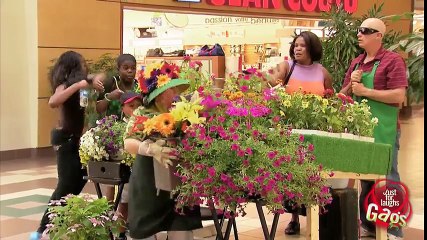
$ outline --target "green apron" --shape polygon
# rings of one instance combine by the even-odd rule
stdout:
[[[147,238],[161,231],[187,231],[202,228],[200,209],[197,205],[192,209],[184,208],[184,215],[181,215],[175,211],[175,199],[170,199],[170,192],[160,190],[158,194],[155,184],[153,161],[152,157],[137,155],[132,168],[132,172],[129,184],[129,193],[128,218],[130,234],[131,238]]]
[[[357,97],[356,100],[359,101],[362,99],[368,100],[367,104],[370,106],[370,110],[372,114],[372,117],[378,117],[378,124],[374,130],[374,134],[375,142],[378,143],[390,144],[392,147],[392,151],[394,151],[395,141],[396,143],[398,113],[399,109],[397,107],[393,106],[377,101],[367,98],[362,97]],[[381,61],[376,61],[371,72],[362,74],[362,78],[361,82],[365,85],[364,86],[370,89],[374,89],[374,77],[378,66]],[[358,66],[357,64],[356,68],[357,70]]]

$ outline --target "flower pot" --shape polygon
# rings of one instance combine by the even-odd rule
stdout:
[[[344,139],[349,139],[354,140],[355,139],[355,135],[348,133],[340,133],[341,138]]]
[[[173,166],[168,166],[170,167],[166,168],[157,161],[153,159],[154,175],[156,188],[161,190],[168,191],[172,191],[180,184],[180,180],[176,175],[175,177],[176,168],[177,164],[175,160]]]
[[[115,180],[120,180],[126,183],[129,181],[130,173],[131,173],[130,168],[130,167],[126,165],[119,162],[107,161],[89,161],[88,164],[88,175],[89,179],[92,178],[108,179]]]

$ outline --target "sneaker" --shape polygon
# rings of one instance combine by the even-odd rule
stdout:
[[[387,235],[387,239],[390,240],[403,240],[403,237],[399,237],[388,233]]]
[[[363,227],[361,227],[360,232],[360,236],[361,238],[366,237],[374,237],[376,236],[375,233],[368,230]]]
[[[31,234],[29,238],[29,240],[40,240],[42,236],[42,234],[38,232],[35,232],[31,233]]]

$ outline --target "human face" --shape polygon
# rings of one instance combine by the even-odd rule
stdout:
[[[374,42],[378,41],[379,39],[381,42],[381,33],[377,30],[372,28],[366,27],[362,27],[362,26],[358,29],[358,33],[357,34],[359,46],[364,49],[369,46]]]
[[[311,63],[311,57],[307,50],[307,46],[303,37],[302,38],[301,36],[297,38],[294,44],[294,52],[295,60],[300,63]]]
[[[164,113],[164,112],[168,112],[170,108],[171,108],[175,98],[179,95],[180,92],[178,88],[177,87],[173,87],[173,88],[168,89],[159,95],[153,100],[155,101],[154,103],[158,111]]]
[[[134,100],[130,102],[123,105],[122,110],[126,117],[129,117],[133,115],[134,110],[135,110],[142,105],[142,103],[140,99],[134,99]]]
[[[135,76],[136,72],[136,65],[133,61],[127,60],[123,62],[119,68],[119,71],[120,79],[124,81],[129,83],[134,81]]]

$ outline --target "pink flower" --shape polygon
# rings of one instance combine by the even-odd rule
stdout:
[[[245,155],[245,151],[241,150],[238,150],[237,155],[240,157],[244,157]]]
[[[189,60],[190,62],[190,56],[185,56],[184,55],[183,60],[188,62]]]
[[[248,91],[249,90],[248,86],[244,85],[245,86],[241,86],[240,90],[244,93]]]
[[[246,153],[251,156],[252,154],[253,156],[253,152],[252,149],[248,147],[246,150]]]
[[[248,167],[250,163],[249,164],[249,160],[245,159],[244,161],[243,159],[243,165],[246,167]]]
[[[217,120],[221,123],[223,123],[225,121],[225,117],[221,116],[217,117]]]
[[[235,134],[232,135],[232,140],[234,141],[238,141],[239,139],[239,135]]]
[[[237,144],[232,144],[231,147],[231,149],[235,151],[240,149],[239,145]]]
[[[252,132],[253,137],[258,137],[259,135],[259,131],[255,130]]]
[[[214,177],[216,175],[216,171],[214,167],[209,167],[208,170],[208,175],[212,177]]]
[[[335,176],[334,175],[334,172],[330,172],[328,175],[331,177]]]
[[[277,151],[269,151],[271,152],[267,153],[267,157],[270,159],[274,159],[276,157],[277,153]]]
[[[314,145],[313,144],[309,144],[308,146],[308,150],[311,152],[314,151]]]
[[[278,123],[280,120],[280,116],[276,116],[275,117],[274,116],[272,120],[274,121],[272,122]],[[283,135],[282,133],[281,135]]]
[[[245,70],[248,72],[248,73],[253,74],[257,72],[257,69],[252,67],[248,69]]]
[[[245,80],[249,80],[250,78],[250,76],[248,75],[246,75],[242,78]]]
[[[299,137],[299,141],[302,142],[304,142],[304,135],[300,135]]]
[[[292,173],[288,173],[286,176],[286,180],[288,181],[292,181],[293,177]]]

